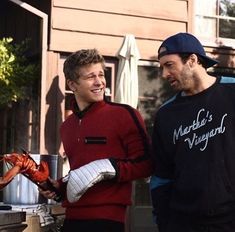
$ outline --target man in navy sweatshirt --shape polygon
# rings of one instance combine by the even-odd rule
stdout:
[[[235,232],[235,226],[235,102],[235,78],[210,76],[207,72],[207,68],[215,65],[217,61],[207,56],[199,40],[190,33],[178,33],[164,40],[158,51],[158,56],[163,78],[167,80],[177,94],[162,105],[156,114],[152,138],[155,173],[151,179],[151,192],[154,216],[160,232]]]

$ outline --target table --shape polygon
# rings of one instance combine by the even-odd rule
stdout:
[[[27,224],[23,222],[27,221],[26,220],[26,212],[21,212],[10,210],[0,210],[0,231],[3,232],[20,232],[24,230],[27,226]]]

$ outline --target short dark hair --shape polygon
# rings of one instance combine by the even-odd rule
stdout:
[[[97,49],[82,49],[73,53],[68,56],[64,63],[63,71],[66,79],[76,80],[79,76],[79,69],[84,66],[91,64],[101,63],[104,69],[105,69],[105,61],[103,57],[98,51]]]
[[[183,63],[187,63],[186,62],[189,58],[191,54],[192,56],[192,53],[180,53],[178,54],[181,59],[183,62]],[[201,64],[206,70],[207,66],[207,63],[200,55],[196,54],[195,54],[198,58],[199,64]]]

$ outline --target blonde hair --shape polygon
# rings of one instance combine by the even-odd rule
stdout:
[[[105,69],[105,61],[103,57],[98,51],[97,49],[81,49],[83,50],[79,50],[73,53],[68,56],[64,63],[63,71],[66,79],[77,80],[75,79],[79,78],[79,69],[84,66],[91,64],[101,63],[104,69]]]

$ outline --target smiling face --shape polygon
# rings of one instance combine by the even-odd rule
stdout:
[[[191,90],[193,90],[194,86],[193,70],[191,65],[190,64],[191,61],[190,58],[184,64],[183,62],[181,58],[181,57],[176,54],[172,54],[170,55],[166,55],[160,58],[160,64],[162,71],[162,77],[169,81],[170,84],[173,89],[177,91],[183,91],[186,93],[190,93]]]
[[[72,80],[68,79],[67,83],[69,87],[73,92],[78,105],[80,110],[82,110],[92,103],[101,101],[104,99],[104,95],[106,84],[106,83],[103,64],[101,63],[92,63],[83,66],[79,68],[80,69],[76,71],[78,77],[76,80]]]

